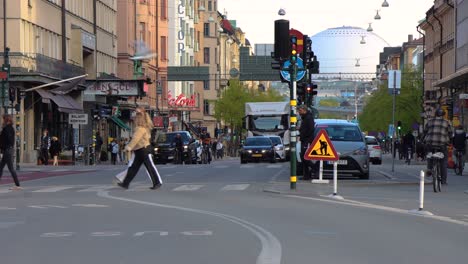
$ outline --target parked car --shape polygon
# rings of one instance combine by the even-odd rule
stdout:
[[[174,161],[175,153],[175,142],[174,140],[177,134],[181,135],[184,146],[183,155],[183,161],[187,164],[196,164],[197,160],[196,146],[195,141],[192,137],[188,131],[173,131],[175,132],[161,133],[156,135],[153,143],[154,155],[154,159],[156,163],[169,163]]]
[[[382,150],[380,145],[377,139],[373,136],[366,136],[365,138],[367,146],[368,146],[369,158],[370,162],[372,162],[372,164],[382,164]]]
[[[271,136],[268,136],[272,142],[274,146],[275,153],[276,159],[282,161],[286,160],[286,153],[285,148],[283,144],[282,139],[280,136],[275,136],[269,135]]]
[[[272,163],[276,162],[275,154],[274,145],[269,137],[265,136],[256,136],[252,137],[247,137],[245,141],[240,150],[240,161],[242,164],[251,161],[269,161]]]
[[[338,165],[338,173],[342,175],[349,175],[358,177],[362,179],[369,179],[369,161],[367,145],[358,124],[344,120],[332,119],[315,119],[315,134],[317,135],[321,129],[325,129],[335,149],[339,156]],[[323,169],[324,173],[331,174],[333,173],[333,162],[325,161]],[[318,175],[319,167],[319,162],[314,162],[315,170]]]

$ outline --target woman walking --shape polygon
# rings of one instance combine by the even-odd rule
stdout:
[[[13,190],[21,190],[20,184],[15,170],[13,164],[13,157],[15,137],[15,132],[13,126],[12,127],[13,121],[11,115],[3,115],[3,124],[4,126],[0,134],[0,149],[3,154],[0,164],[0,180],[4,172],[3,171],[4,167],[6,164],[15,183],[15,187],[11,188]]]
[[[50,153],[53,158],[53,166],[58,166],[58,157],[61,151],[61,146],[60,142],[59,142],[57,137],[53,136],[52,139],[50,149]]]
[[[150,189],[158,189],[162,184],[162,180],[153,161],[150,149],[150,143],[152,124],[151,118],[144,111],[137,111],[136,116],[134,121],[136,128],[131,140],[124,149],[127,151],[134,151],[134,158],[129,163],[129,167],[125,177],[122,182],[118,182],[117,184],[124,189],[128,189],[130,183],[138,172],[142,164],[144,164],[149,175],[153,185]]]

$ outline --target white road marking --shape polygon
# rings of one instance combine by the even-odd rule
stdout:
[[[254,165],[253,164],[249,164],[245,165],[247,164],[243,164],[239,166],[241,167],[239,168],[254,168]]]
[[[106,231],[104,232],[94,232],[90,234],[90,236],[99,237],[106,237],[119,236],[123,233],[116,231]]]
[[[169,233],[166,231],[144,231],[142,232],[138,232],[133,235],[135,237],[140,237],[146,234],[159,234],[159,236],[168,236]]]
[[[53,205],[29,205],[28,207],[32,208],[41,209],[58,208],[62,209],[69,208],[65,206]]]
[[[11,190],[5,189],[1,189],[0,192],[0,194],[2,194],[11,192]]]
[[[115,186],[103,185],[101,186],[95,186],[81,190],[77,191],[80,192],[97,192],[101,190],[106,190],[110,189],[115,188]]]
[[[231,167],[227,165],[218,165],[213,167],[216,169],[225,169]]]
[[[284,166],[280,164],[275,164],[273,165],[272,163],[271,165],[267,165],[267,168],[280,168]]]
[[[0,207],[0,210],[16,210],[16,208],[6,207]]]
[[[211,231],[185,231],[183,232],[180,233],[187,236],[212,236],[213,234],[213,232]]]
[[[251,185],[249,184],[230,184],[225,186],[220,190],[225,191],[242,191],[246,189]]]
[[[69,189],[74,188],[73,186],[56,186],[58,187],[53,187],[37,190],[32,192],[37,193],[48,193],[57,192]]]
[[[65,237],[69,237],[75,234],[74,232],[52,232],[48,233],[44,233],[40,235],[40,237],[49,238],[56,238]]]
[[[176,210],[213,216],[213,217],[217,217],[238,225],[250,231],[258,238],[261,243],[261,251],[257,257],[256,264],[280,264],[282,256],[282,249],[280,241],[271,233],[265,229],[257,225],[237,217],[225,214],[202,210],[165,204],[155,203],[109,195],[109,191],[101,191],[96,194],[100,197],[116,200],[135,203],[145,205]]]
[[[183,185],[173,189],[173,191],[194,191],[198,190],[203,187],[205,186],[203,185]]]
[[[106,205],[94,204],[72,204],[73,207],[79,207],[94,208],[105,208],[110,207]]]

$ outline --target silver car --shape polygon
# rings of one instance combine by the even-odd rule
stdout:
[[[377,139],[373,136],[366,136],[365,138],[367,146],[368,146],[369,158],[373,165],[374,164],[382,164],[382,150],[380,145]]]
[[[356,176],[362,179],[369,179],[369,162],[368,151],[365,139],[359,127],[356,123],[352,123],[345,120],[329,119],[315,119],[315,133],[318,134],[320,130],[325,129],[339,157],[338,166],[338,175],[347,175]],[[324,161],[324,173],[333,173],[333,162]],[[318,173],[318,166],[319,162],[316,162],[316,170]]]
[[[284,145],[280,136],[276,136],[270,135],[268,136],[274,145],[275,152],[276,156],[276,159],[282,161],[286,160],[286,156],[285,149]]]

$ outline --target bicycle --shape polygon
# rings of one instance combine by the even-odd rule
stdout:
[[[454,169],[457,176],[458,175],[462,175],[464,168],[464,155],[463,150],[455,150],[456,152],[455,151],[456,156]]]
[[[201,159],[201,163],[204,164],[210,164],[210,152],[209,145],[205,144],[203,144],[202,148]]]
[[[444,158],[444,154],[441,149],[440,147],[432,147],[428,153],[426,157],[429,165],[430,164],[432,165],[428,166],[433,168],[428,169],[428,175],[431,175],[433,179],[433,188],[434,192],[441,192],[442,178],[441,174],[442,170],[442,163]]]

